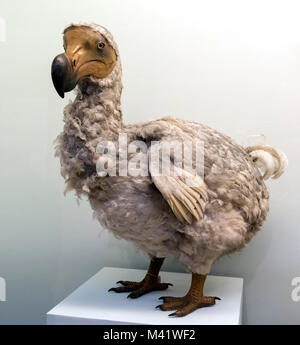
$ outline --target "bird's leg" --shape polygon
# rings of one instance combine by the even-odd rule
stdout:
[[[160,297],[164,303],[156,307],[164,311],[169,310],[177,310],[168,316],[184,316],[190,313],[199,308],[205,307],[209,306],[214,305],[216,300],[221,300],[217,297],[203,296],[203,289],[206,278],[206,275],[192,273],[192,280],[190,288],[187,294],[183,297],[171,297],[173,296]]]
[[[136,298],[141,296],[147,293],[152,291],[163,290],[167,289],[172,284],[168,283],[161,283],[160,281],[159,272],[163,263],[164,258],[160,258],[152,257],[147,273],[142,281],[138,282],[128,281],[118,281],[117,283],[124,285],[122,286],[109,289],[109,291],[122,292],[132,292],[127,296],[130,298]]]

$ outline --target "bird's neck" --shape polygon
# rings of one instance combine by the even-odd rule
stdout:
[[[122,83],[121,80],[110,81],[105,83],[101,80],[93,80],[89,79],[84,80],[79,84],[77,97],[74,101],[73,105],[76,110],[74,113],[75,117],[78,110],[84,110],[83,120],[88,118],[91,125],[95,123],[101,125],[102,131],[108,131],[112,130],[114,132],[118,129],[122,129],[123,125],[122,119],[121,102]]]
[[[64,132],[72,133],[86,142],[90,142],[96,143],[102,140],[116,140],[119,133],[124,127],[122,119],[121,102],[121,94],[122,90],[121,73],[121,69],[116,69],[108,78],[100,80],[101,79],[86,78],[80,81],[78,85],[77,94],[75,100],[65,107],[64,115],[65,127]]]
[[[97,152],[97,147],[99,143],[108,141],[117,142],[120,133],[123,129],[122,115],[120,102],[122,87],[121,79],[103,80],[93,80],[89,78],[87,80],[83,80],[79,83],[76,99],[67,105],[64,110],[64,121],[65,123],[63,131],[57,140],[57,146],[56,153],[60,157],[62,168],[62,173],[68,180],[68,188],[73,188],[80,194],[87,178],[94,175],[96,171],[96,166],[99,155]]]

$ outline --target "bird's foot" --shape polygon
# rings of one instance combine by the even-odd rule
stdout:
[[[196,298],[188,294],[183,297],[171,297],[173,296],[160,297],[159,299],[163,300],[164,303],[159,305],[156,307],[164,311],[176,310],[177,311],[168,315],[173,316],[181,317],[189,314],[197,309],[214,305],[216,300],[220,300],[220,297],[204,296],[200,296]]]
[[[109,291],[113,291],[118,293],[123,292],[132,292],[126,297],[131,298],[137,298],[143,295],[152,291],[164,290],[173,285],[174,284],[166,283],[161,283],[160,281],[160,277],[154,277],[146,275],[146,276],[143,280],[139,282],[127,281],[118,281],[117,283],[124,285],[120,287],[114,287],[108,290]]]

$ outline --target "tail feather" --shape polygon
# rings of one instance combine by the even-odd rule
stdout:
[[[284,172],[287,168],[288,162],[286,155],[281,151],[274,148],[268,145],[258,145],[252,146],[246,148],[247,153],[248,152],[256,166],[263,169],[264,173],[263,177],[265,180],[271,177],[275,179],[279,178]]]

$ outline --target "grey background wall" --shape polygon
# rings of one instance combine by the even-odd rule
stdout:
[[[279,180],[268,182],[271,198],[271,210],[262,230],[244,251],[224,258],[215,265],[212,274],[245,277],[244,322],[249,324],[300,323],[300,303],[292,300],[292,278],[300,275],[299,151],[300,67],[300,4],[296,1],[191,1],[160,0],[144,1],[132,0],[40,1],[2,0],[0,4],[0,24],[7,29],[0,34],[0,124],[1,128],[0,143],[1,160],[0,199],[0,276],[5,278],[7,286],[7,302],[0,302],[0,323],[44,324],[45,313],[103,266],[146,268],[149,260],[130,244],[116,239],[92,220],[91,210],[84,199],[78,207],[73,194],[63,197],[64,183],[60,176],[58,160],[53,156],[53,141],[62,128],[62,108],[73,95],[69,94],[63,102],[56,94],[50,80],[50,65],[53,57],[62,51],[62,29],[72,21],[94,21],[109,28],[119,44],[124,72],[123,112],[126,123],[167,115],[203,122],[231,136],[242,144],[252,133],[264,133],[269,143],[285,151],[290,161],[288,172]],[[177,262],[168,259],[163,269],[173,271],[185,271]]]

